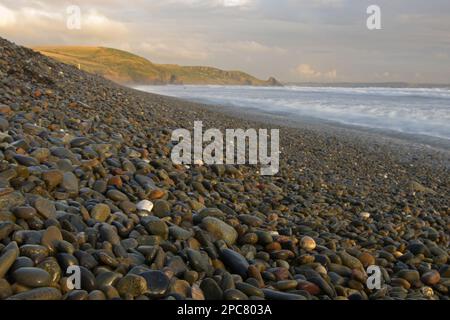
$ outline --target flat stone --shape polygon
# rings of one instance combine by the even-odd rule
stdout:
[[[40,245],[30,244],[26,244],[28,245],[22,245],[20,248],[20,254],[23,256],[29,257],[31,259],[35,262],[41,260],[49,255],[49,250],[47,247]]]
[[[15,227],[15,224],[9,221],[5,221],[7,222],[0,222],[0,241],[1,241],[7,238],[13,231]]]
[[[50,154],[51,154],[49,149],[45,148],[36,148],[31,154],[32,157],[36,159],[39,163],[43,163],[44,162],[49,158]]]
[[[223,240],[228,245],[232,245],[236,242],[238,235],[237,231],[231,226],[219,219],[212,217],[207,217],[202,220],[201,227],[208,232],[217,240]]]
[[[170,235],[173,239],[183,241],[188,239],[192,237],[193,236],[193,232],[184,229],[178,226],[173,226],[169,227],[169,233]]]
[[[195,271],[202,272],[206,272],[207,275],[212,275],[213,269],[212,265],[209,262],[209,258],[207,254],[206,253],[202,253],[196,250],[191,249],[187,249],[186,251],[188,256],[189,262],[191,266]]]
[[[159,236],[164,239],[167,239],[169,234],[169,229],[166,223],[158,218],[153,216],[151,216],[145,223],[144,225],[146,229],[149,233],[151,235],[155,235]]]
[[[272,243],[273,241],[273,236],[268,232],[261,230],[256,230],[255,233],[257,234],[258,238],[258,243],[259,243],[264,246]]]
[[[6,279],[0,279],[0,300],[3,300],[13,295],[13,293],[12,289],[10,285]]]
[[[51,281],[51,277],[49,273],[43,269],[30,267],[24,267],[26,268],[21,268],[13,272],[13,276],[15,281],[25,286],[33,288],[40,287],[46,287],[50,285]]]
[[[203,208],[199,213],[199,214],[202,218],[209,217],[223,218],[226,216],[224,212],[217,208]]]
[[[100,204],[95,205],[90,214],[91,214],[91,218],[95,220],[100,222],[104,222],[110,217],[111,213],[110,207],[108,205],[100,203]]]
[[[37,199],[36,199],[34,203],[34,206],[37,211],[40,215],[46,219],[53,218],[56,216],[56,210],[55,206],[53,202],[47,199],[41,197]]]
[[[61,187],[65,189],[68,192],[77,194],[79,190],[79,183],[77,177],[71,172],[65,172],[63,175],[63,179],[61,183]]]
[[[4,277],[15,261],[18,256],[18,250],[9,250],[5,252],[0,256],[0,279]]]
[[[92,140],[89,139],[84,137],[76,137],[70,141],[70,144],[72,148],[78,148],[83,147],[92,143]]]
[[[147,285],[148,291],[151,296],[155,298],[163,297],[166,293],[168,289],[170,282],[170,281],[166,274],[160,271],[150,271],[139,274],[147,281]]]
[[[243,282],[239,282],[237,283],[236,284],[236,288],[248,296],[254,296],[264,298],[264,293],[260,288],[253,286],[250,284]]]
[[[222,250],[221,251],[220,256],[226,267],[227,266],[234,273],[239,274],[243,279],[247,278],[247,273],[249,265],[248,261],[240,254],[237,252],[233,250],[226,248]]]
[[[362,269],[363,267],[362,263],[356,258],[352,256],[345,251],[341,251],[340,253],[339,251],[339,255],[342,260],[343,264],[352,269]]]
[[[257,216],[246,214],[242,214],[238,216],[238,217],[241,222],[247,225],[254,227],[258,227],[262,225],[264,221],[257,217]]]
[[[154,202],[153,212],[157,217],[162,218],[169,216],[171,211],[171,207],[168,201],[162,200],[158,200]]]
[[[39,165],[39,161],[31,157],[26,156],[22,155],[14,155],[14,159],[20,164],[27,167],[32,166],[37,166]]]
[[[13,210],[14,214],[18,219],[22,219],[26,220],[31,219],[36,216],[37,212],[35,208],[31,207],[27,207],[23,206],[25,207],[17,207]]]
[[[147,282],[145,278],[141,276],[132,274],[129,274],[120,279],[116,287],[119,294],[122,296],[129,294],[133,297],[136,297],[142,295],[148,291]]]
[[[423,283],[429,286],[433,286],[439,283],[439,282],[441,278],[439,272],[435,270],[431,270],[433,271],[426,272],[426,273],[422,275],[421,280]]]
[[[414,270],[400,270],[397,274],[397,276],[408,281],[411,284],[420,280],[420,275],[418,271]]]
[[[54,257],[48,257],[37,265],[37,268],[43,269],[44,270],[50,274],[51,280],[51,286],[58,284],[60,280],[63,273],[60,266],[59,265],[57,259]]]
[[[60,291],[58,289],[49,287],[46,287],[42,288],[36,288],[28,291],[22,292],[8,298],[8,300],[60,300],[62,299],[62,295]]]
[[[7,131],[9,127],[9,121],[2,117],[0,117],[0,131]]]
[[[55,248],[56,243],[63,240],[63,237],[61,233],[60,229],[55,226],[51,226],[45,230],[43,234],[41,239],[41,243],[42,245],[47,247],[51,250],[54,250]]]
[[[114,245],[120,243],[120,238],[115,229],[111,225],[104,223],[103,223],[99,230],[100,232],[101,239],[104,241],[107,241]]]
[[[59,170],[47,170],[49,171],[44,171],[42,174],[42,178],[45,182],[47,186],[48,189],[51,190],[55,189],[58,185],[62,183],[63,179],[63,174],[64,173]]]
[[[201,282],[200,287],[203,293],[206,300],[222,300],[223,298],[223,292],[219,285],[211,278],[206,278]]]
[[[272,289],[262,289],[267,300],[307,300],[304,296],[300,295],[283,292],[271,290]]]
[[[166,266],[173,272],[175,276],[179,277],[183,276],[187,276],[184,273],[189,272],[186,264],[183,259],[179,256],[174,256],[172,257],[171,257]],[[195,271],[191,270],[189,271],[192,272],[196,273]]]
[[[2,208],[2,210],[10,210],[16,207],[21,206],[25,203],[25,199],[21,192],[16,191],[14,192],[9,193],[2,195],[0,195],[0,208]]]
[[[106,192],[107,188],[107,182],[103,180],[96,180],[93,186],[93,190],[98,191],[96,192],[102,193],[102,194]]]
[[[129,200],[128,196],[121,192],[117,190],[109,190],[106,195],[107,195],[108,198],[114,201],[127,201]]]
[[[240,291],[235,289],[229,289],[224,292],[224,300],[248,300],[248,299],[247,295]]]

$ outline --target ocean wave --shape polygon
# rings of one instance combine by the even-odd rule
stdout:
[[[281,87],[267,87],[221,86],[211,85],[209,86],[143,86],[136,88],[141,90],[161,94],[207,103],[228,106],[249,108],[266,113],[284,115],[290,118],[310,117],[347,124],[357,125],[372,128],[385,129],[414,134],[422,134],[441,138],[450,139],[450,90],[441,88],[393,88],[371,87],[357,88],[335,87],[301,87],[297,86]]]

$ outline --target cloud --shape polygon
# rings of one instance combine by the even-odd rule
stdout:
[[[174,4],[177,5],[182,5],[192,7],[208,7],[212,8],[217,7],[243,7],[251,5],[255,3],[255,0],[166,0],[159,4],[161,7],[169,5],[169,6]]]
[[[294,73],[301,77],[301,80],[326,80],[331,81],[336,79],[337,77],[337,71],[338,70],[334,69],[327,71],[318,71],[314,69],[311,65],[307,64],[300,64],[295,68]]]
[[[209,65],[231,70],[239,69],[263,78],[273,76],[285,81],[355,81],[369,82],[377,80],[376,73],[382,78],[384,71],[389,71],[392,79],[408,81],[419,71],[425,82],[448,82],[448,64],[450,48],[448,33],[450,26],[450,0],[433,0],[433,4],[422,0],[395,1],[389,0],[376,0],[382,9],[383,31],[369,32],[366,27],[366,8],[373,1],[325,0],[134,0],[127,1],[117,0],[66,1],[56,0],[0,0],[0,35],[22,45],[30,46],[55,44],[68,45],[98,45],[119,48],[133,52],[159,63],[174,63],[186,65]],[[78,4],[82,10],[81,30],[71,30],[67,28],[67,7],[71,4]],[[302,65],[298,65],[300,56]]]
[[[23,38],[28,45],[51,44],[53,43],[62,44],[67,41],[70,44],[77,44],[81,42],[91,41],[96,44],[100,44],[105,41],[117,39],[126,35],[128,31],[124,23],[112,19],[94,9],[81,10],[81,29],[69,29],[67,23],[73,12],[67,12],[65,7],[27,6],[21,7],[14,10],[0,5],[0,31],[8,37],[15,38]]]
[[[13,25],[16,21],[16,16],[14,12],[8,8],[0,4],[0,27],[7,27],[5,26]]]
[[[315,0],[311,1],[307,1],[312,3],[313,6],[324,7],[336,7],[341,6],[344,4],[344,0]]]
[[[100,37],[107,35],[112,36],[116,38],[124,35],[128,33],[128,30],[125,24],[107,17],[104,15],[97,12],[97,10],[89,10],[86,15],[82,15],[82,26],[83,32]]]
[[[179,41],[173,41],[162,39],[151,39],[153,41],[143,42],[133,49],[148,57],[154,62],[163,63],[175,63],[179,64],[181,60],[195,62],[203,61],[208,58],[209,54],[208,50],[206,48],[205,44],[199,42],[185,41],[187,42]]]
[[[237,7],[249,5],[252,1],[253,0],[223,0],[222,2],[224,7]]]
[[[270,53],[279,55],[287,53],[287,50],[280,47],[274,46],[269,46],[253,40],[248,40],[246,41],[233,41],[227,42],[220,44],[220,51],[224,51],[232,53],[233,52],[243,52],[255,54],[266,54]]]

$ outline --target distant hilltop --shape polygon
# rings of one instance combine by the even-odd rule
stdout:
[[[183,66],[172,64],[156,64],[144,58],[128,52],[111,48],[83,46],[42,46],[33,48],[33,49],[47,56],[67,64],[73,65],[85,71],[102,76],[113,81],[123,84],[146,84],[150,85],[155,84],[166,84],[229,85],[270,86],[282,86],[282,84],[272,77],[267,80],[262,80],[241,71],[226,71],[211,67],[199,66]]]

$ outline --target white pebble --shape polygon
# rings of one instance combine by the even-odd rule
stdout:
[[[362,212],[361,211],[360,216],[362,219],[366,219],[370,218],[370,213],[366,212]]]
[[[153,203],[151,201],[147,200],[141,200],[137,205],[137,209],[140,210],[151,212],[153,208]]]
[[[203,160],[199,159],[196,159],[194,162],[194,164],[199,166],[203,166],[204,164]]]

